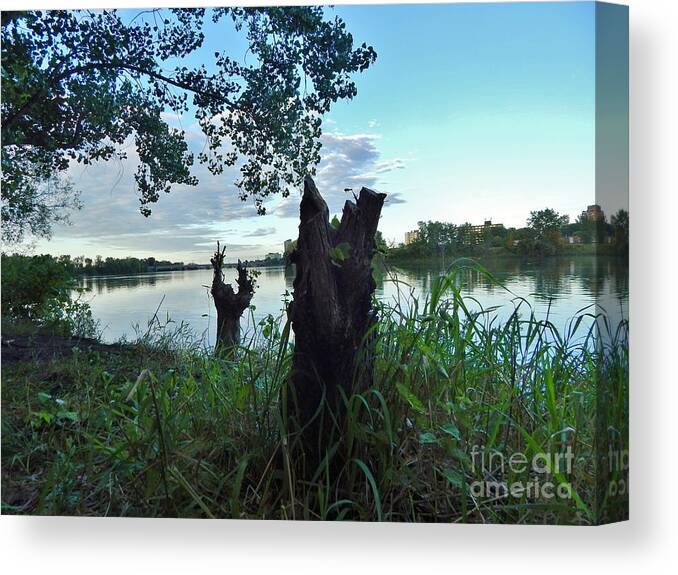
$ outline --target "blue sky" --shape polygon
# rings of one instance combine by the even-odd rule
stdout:
[[[339,212],[346,197],[343,188],[365,185],[387,193],[392,200],[384,210],[380,226],[386,238],[398,241],[421,220],[481,223],[485,218],[511,226],[523,226],[531,210],[550,207],[574,217],[595,199],[595,25],[594,3],[563,3],[338,6],[327,10],[344,18],[357,43],[371,43],[379,55],[375,65],[357,77],[358,97],[335,105],[324,121],[323,151],[316,181],[334,213]],[[186,261],[206,261],[217,238],[227,243],[230,259],[254,257],[280,250],[284,239],[296,237],[298,196],[270,203],[270,214],[262,217],[237,199],[232,173],[211,177],[204,168],[195,167],[201,184],[196,188],[178,188],[160,199],[148,221],[139,214],[133,179],[134,157],[125,164],[108,163],[70,171],[75,185],[82,190],[85,207],[73,217],[73,226],[56,228],[53,240],[37,247],[55,253],[154,256]],[[193,61],[224,47],[234,54],[245,53],[245,42],[210,24],[205,45]],[[171,121],[185,129],[194,148],[203,146],[191,116]]]

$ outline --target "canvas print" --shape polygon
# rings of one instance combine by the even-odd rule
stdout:
[[[2,514],[116,517],[595,525],[628,519],[629,413],[628,8],[594,1],[527,3],[216,7],[2,11]]]

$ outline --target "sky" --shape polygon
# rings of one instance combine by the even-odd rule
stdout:
[[[343,188],[369,187],[389,194],[379,227],[387,240],[398,242],[422,220],[481,223],[487,219],[509,226],[523,227],[531,210],[551,207],[573,219],[595,200],[595,131],[596,103],[594,3],[558,3],[339,6],[326,10],[343,18],[357,43],[368,42],[379,54],[376,63],[356,78],[358,97],[335,105],[323,119],[322,158],[315,181],[333,213],[340,213],[347,196]],[[180,261],[207,262],[217,239],[226,244],[228,260],[260,258],[269,252],[281,252],[284,239],[297,237],[299,193],[269,202],[267,216],[258,216],[253,205],[239,201],[232,171],[214,177],[196,162],[193,173],[201,180],[197,187],[176,187],[152,206],[153,214],[147,219],[140,214],[133,176],[137,164],[132,145],[127,160],[72,167],[69,175],[82,194],[83,209],[72,216],[72,226],[56,226],[52,240],[38,242],[36,251],[57,254],[150,257]],[[200,64],[202,56],[226,48],[233,56],[246,51],[245,41],[209,24],[204,47],[187,62]],[[169,122],[185,130],[192,150],[199,151],[204,143],[192,117],[168,118]]]

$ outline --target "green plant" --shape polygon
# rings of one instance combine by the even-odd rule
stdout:
[[[39,317],[44,311],[47,305],[58,302],[62,303],[67,301],[70,296],[70,291],[74,286],[72,279],[64,266],[48,255],[33,256],[13,255],[2,254],[2,299],[3,315],[7,317],[34,318]]]
[[[623,452],[628,446],[628,323],[610,326],[602,315],[584,309],[561,333],[547,320],[537,318],[524,300],[515,300],[515,311],[501,324],[492,310],[462,296],[464,270],[471,268],[497,281],[477,264],[463,259],[436,280],[427,299],[412,298],[409,286],[400,283],[401,297],[392,304],[380,304],[372,388],[345,398],[346,418],[333,424],[322,462],[308,470],[298,429],[290,428],[282,415],[293,344],[285,316],[264,318],[244,339],[234,358],[226,359],[205,354],[194,348],[176,349],[184,337],[159,339],[174,344],[161,350],[149,344],[127,347],[115,355],[83,354],[37,369],[34,364],[3,365],[3,506],[4,512],[97,515],[360,520],[590,524],[627,515],[627,499],[618,492],[601,492],[599,454],[610,448]],[[502,497],[501,486],[534,482],[534,470],[498,463],[523,456],[531,460],[541,454],[551,454],[535,477],[564,496],[550,498],[542,491]],[[625,470],[619,467],[604,477],[623,485]],[[572,469],[559,469],[553,462],[572,456]],[[493,488],[479,495],[478,482]]]
[[[79,299],[82,293],[63,262],[58,261],[49,255],[30,256],[2,254],[2,312],[4,320],[29,320],[37,325],[47,327],[64,334],[88,337],[96,337],[97,325],[93,319],[89,305]]]

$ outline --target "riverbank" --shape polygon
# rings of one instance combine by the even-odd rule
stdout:
[[[628,354],[625,325],[605,350],[597,353],[586,343],[587,331],[552,338],[553,325],[517,313],[499,326],[469,312],[452,278],[440,278],[427,300],[414,301],[407,311],[381,306],[377,326],[373,385],[369,390],[347,399],[347,415],[323,465],[298,477],[293,462],[303,461],[302,448],[281,417],[281,399],[290,370],[293,347],[285,324],[271,317],[260,322],[231,360],[167,344],[170,339],[150,336],[143,341],[119,347],[65,339],[51,348],[70,352],[41,354],[42,334],[35,332],[34,351],[25,351],[10,361],[2,357],[2,513],[106,516],[186,517],[589,524],[625,516],[624,498],[597,500],[596,449],[608,440],[597,436],[592,423],[603,415],[624,445],[627,437]],[[574,465],[568,470],[516,468],[497,469],[481,463],[481,452],[534,459],[539,453],[571,455]],[[530,490],[498,498],[497,489],[516,483],[532,486]],[[597,405],[602,380],[610,408]]]
[[[576,257],[604,257],[627,258],[627,255],[619,254],[614,246],[606,244],[566,244],[558,254],[541,256],[520,254],[504,247],[497,247],[475,250],[470,250],[466,253],[447,253],[443,255],[414,255],[401,248],[390,249],[384,256],[385,261],[393,264],[416,265],[429,264],[440,265],[446,262],[450,264],[457,258],[472,258],[478,262],[497,260],[522,261],[534,261],[555,260]]]

